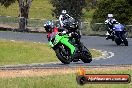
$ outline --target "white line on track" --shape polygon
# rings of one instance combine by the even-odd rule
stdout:
[[[107,59],[111,58],[115,55],[114,54],[113,52],[104,51],[95,49],[91,49],[102,53],[102,56],[96,57],[92,59],[94,60]]]

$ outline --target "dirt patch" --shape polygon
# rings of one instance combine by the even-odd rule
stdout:
[[[7,78],[22,77],[27,77],[40,76],[44,76],[55,75],[66,74],[70,73],[74,73],[77,71],[75,69],[67,68],[62,68],[64,69],[60,68],[62,69],[37,69],[23,70],[0,70],[0,78]]]
[[[62,68],[58,69],[60,68],[55,69],[51,68],[53,69],[37,69],[23,70],[0,70],[0,78],[8,78],[23,77],[28,77],[41,76],[45,76],[56,75],[60,75],[72,73],[77,73],[78,72],[78,68]],[[118,71],[123,70],[132,70],[132,66],[128,66],[124,67],[108,67],[104,68],[106,67],[100,68],[102,67],[98,68],[85,68],[87,72],[88,71],[90,72],[97,71],[113,71],[120,70]]]
[[[0,28],[4,28],[3,29],[5,28],[6,29],[16,29],[20,26],[19,25],[15,23],[13,24],[0,24]]]
[[[0,30],[7,31],[18,31],[22,32],[25,30],[21,31],[19,28],[19,24],[17,23],[13,23],[15,24],[0,24]],[[40,33],[45,33],[46,32],[44,28],[42,27],[27,27],[27,29],[25,31],[27,32]]]
[[[99,67],[101,68],[96,67],[90,68],[85,68],[87,72],[88,69],[89,73],[91,71],[114,71],[127,70],[132,70],[132,66],[131,65],[129,66],[114,66],[110,67],[112,66],[108,67],[109,66],[105,67]]]

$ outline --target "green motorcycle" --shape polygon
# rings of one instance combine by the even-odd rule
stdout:
[[[90,52],[82,43],[78,44],[75,43],[75,39],[73,38],[74,39],[70,39],[70,36],[68,34],[64,34],[57,32],[59,33],[57,33],[53,36],[52,37],[49,42],[50,47],[55,51],[56,55],[61,62],[65,64],[68,64],[73,61],[73,62],[77,62],[77,61],[81,60],[85,63],[90,63],[92,60],[92,56]]]

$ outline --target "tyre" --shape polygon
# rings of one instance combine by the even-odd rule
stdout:
[[[118,46],[119,45],[121,44],[121,40],[119,38],[115,38],[115,42]]]
[[[85,63],[90,63],[92,60],[92,56],[89,50],[84,46],[83,45],[83,49],[81,53],[81,60]]]
[[[128,41],[126,41],[128,40],[124,41],[124,45],[127,46],[128,46]]]
[[[62,51],[63,49],[61,48],[57,48],[55,51],[57,57],[62,63],[66,64],[70,64],[71,60],[70,52],[67,48],[66,50],[67,47],[65,47],[64,50],[68,53],[67,54]]]
[[[128,41],[125,36],[124,34],[122,37],[123,42],[125,46],[128,46]]]

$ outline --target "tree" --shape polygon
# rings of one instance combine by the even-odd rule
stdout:
[[[126,0],[131,6],[132,6],[132,0]]]
[[[115,19],[118,19],[116,20],[123,24],[131,24],[132,20],[131,17],[132,19],[132,8],[129,2],[128,1],[128,0],[99,0],[98,2],[96,11],[94,13],[93,18],[91,24],[93,28],[93,24],[95,23],[99,23],[97,22],[102,23],[107,19],[107,14],[111,13],[113,14]],[[96,30],[95,28],[92,29]],[[130,1],[132,0],[129,0]]]
[[[69,14],[75,18],[81,18],[82,14],[82,10],[86,5],[86,4],[85,0],[51,0],[51,3],[54,5],[52,6],[56,8],[53,10],[53,14],[55,14],[57,18],[58,15],[59,17],[59,15],[63,9],[67,10]]]
[[[0,0],[1,5],[5,5],[3,6],[8,7],[13,3],[15,3],[15,1],[18,1],[19,5],[19,14],[20,20],[19,25],[20,29],[25,29],[26,24],[27,26],[27,21],[30,7],[33,0]]]

